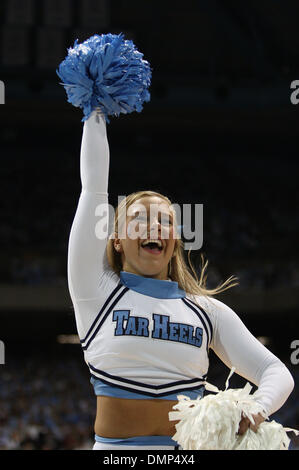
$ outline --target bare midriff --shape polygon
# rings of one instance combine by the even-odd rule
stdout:
[[[150,436],[154,435],[167,436],[173,436],[176,431],[175,427],[176,421],[169,421],[168,413],[172,410],[177,401],[158,399],[130,399],[116,398],[104,396],[97,396],[97,414],[94,429],[96,434],[102,437],[109,438],[127,438],[137,436]]]

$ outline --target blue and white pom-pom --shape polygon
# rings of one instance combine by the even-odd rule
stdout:
[[[169,421],[179,421],[175,426],[176,432],[172,439],[178,442],[183,450],[288,450],[290,440],[287,435],[288,430],[298,434],[297,430],[286,428],[274,421],[265,421],[260,424],[256,433],[249,428],[242,436],[238,434],[239,424],[243,416],[248,417],[254,425],[253,415],[260,413],[267,419],[267,415],[260,404],[254,400],[254,395],[250,394],[252,387],[248,382],[243,389],[228,389],[228,381],[235,368],[233,368],[226,382],[226,389],[222,391],[210,384],[205,384],[207,390],[216,393],[216,395],[209,394],[203,398],[192,400],[188,397],[182,395],[178,395],[178,403],[172,408],[177,411],[169,412]]]
[[[69,102],[76,107],[82,108],[84,115],[82,121],[86,121],[94,109],[100,108],[108,123],[108,115],[117,116],[122,113],[140,112],[143,108],[143,103],[150,101],[150,94],[148,90],[151,82],[151,71],[150,64],[143,58],[143,54],[138,51],[131,40],[125,40],[123,34],[116,35],[110,34],[95,35],[79,44],[77,39],[73,47],[68,49],[68,54],[59,66],[57,73],[66,91]]]

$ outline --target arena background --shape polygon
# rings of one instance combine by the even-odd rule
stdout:
[[[287,426],[299,428],[298,381],[298,353],[291,347],[299,343],[298,322],[299,263],[298,258],[298,166],[299,104],[291,101],[292,82],[299,79],[298,1],[192,1],[56,0],[7,0],[0,3],[0,78],[5,86],[5,104],[0,106],[1,192],[0,337],[6,358],[0,366],[0,449],[87,449],[92,446],[95,401],[81,349],[77,341],[75,321],[66,283],[66,262],[68,237],[80,191],[79,158],[83,113],[69,104],[55,71],[76,38],[81,41],[96,33],[124,33],[142,52],[153,68],[151,99],[142,112],[111,119],[108,129],[111,157],[110,182],[110,202],[115,205],[118,197],[140,189],[156,189],[170,196],[175,203],[203,203],[203,248],[193,254],[193,261],[199,262],[201,253],[209,260],[208,285],[212,287],[232,274],[238,276],[240,285],[217,297],[234,308],[251,331],[288,366],[296,381],[295,389],[287,403],[273,418]],[[209,381],[223,388],[229,370],[212,354]],[[230,386],[246,385],[243,379],[233,376]],[[292,448],[297,448],[299,442],[292,438]]]

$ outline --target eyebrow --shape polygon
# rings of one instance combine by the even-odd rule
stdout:
[[[147,210],[145,214],[145,211],[137,209],[137,210],[127,216],[132,219],[134,218],[141,214],[146,215],[148,218],[148,212]],[[160,218],[162,217],[166,217],[173,221],[175,217],[174,216],[170,211],[169,213],[158,211],[158,214]]]

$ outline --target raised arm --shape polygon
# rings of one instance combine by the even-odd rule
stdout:
[[[289,396],[294,386],[294,381],[290,373],[284,364],[273,354],[266,348],[250,333],[241,320],[232,309],[216,299],[211,299],[212,313],[215,323],[213,340],[211,346],[220,359],[230,368],[235,367],[238,374],[251,382],[258,387],[254,395],[256,401],[260,403],[268,415],[270,415],[277,411],[285,402]]]
[[[106,206],[107,228],[108,232],[108,191],[109,155],[109,149],[106,132],[106,125],[104,117],[95,110],[84,124],[81,148],[80,167],[82,189],[77,209],[70,233],[68,253],[68,281],[70,294],[73,302],[97,298],[99,294],[99,281],[105,267],[104,261],[107,239],[102,234],[96,233],[96,225],[99,220],[99,213],[103,214]]]
[[[97,298],[105,286],[106,293],[116,281],[108,283],[106,275],[105,254],[107,237],[103,238],[103,234],[96,233],[96,227],[101,213],[101,227],[105,225],[103,219],[103,206],[107,206],[107,233],[108,231],[108,197],[107,193],[109,161],[109,150],[106,133],[106,120],[94,110],[99,105],[105,117],[117,116],[121,113],[141,112],[144,103],[150,100],[149,88],[151,80],[151,68],[131,40],[126,40],[122,34],[116,35],[109,33],[100,35],[96,34],[81,43],[76,40],[73,47],[68,49],[68,54],[58,67],[57,73],[66,91],[69,102],[83,110],[85,122],[83,132],[81,155],[81,169],[82,191],[70,235],[68,257],[68,277],[69,289],[73,303]]]

